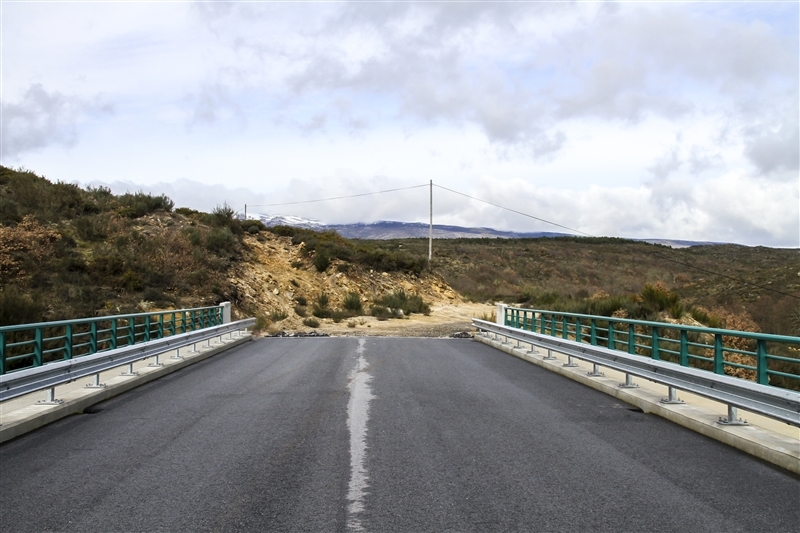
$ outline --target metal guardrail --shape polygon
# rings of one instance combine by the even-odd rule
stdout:
[[[223,305],[208,307],[135,314],[120,315],[0,327],[0,375],[25,369],[92,354],[210,327],[222,324],[224,320]]]
[[[800,337],[795,337],[675,324],[542,310],[505,307],[504,325],[547,335],[650,357],[654,360],[663,360],[689,367],[712,371],[717,374],[735,374],[758,383],[796,389],[800,386]]]
[[[39,367],[29,368],[0,376],[0,402],[39,390],[50,389],[47,401],[40,403],[60,403],[54,397],[53,387],[87,376],[96,376],[94,387],[103,387],[99,382],[99,373],[120,366],[129,365],[127,375],[136,375],[132,371],[132,363],[144,359],[156,357],[155,365],[160,366],[157,355],[182,347],[243,330],[256,324],[254,318],[247,319],[145,342],[64,361],[55,362]]]
[[[588,375],[601,376],[599,365],[626,373],[626,381],[621,387],[633,386],[629,376],[637,376],[669,387],[669,394],[663,403],[683,403],[675,396],[675,390],[687,391],[726,404],[728,408],[728,417],[719,421],[724,424],[737,425],[745,424],[738,418],[737,407],[757,413],[800,427],[800,393],[776,387],[772,387],[725,375],[719,375],[699,369],[683,367],[667,362],[625,353],[617,350],[550,336],[476,319],[471,322],[478,330],[546,349],[550,358],[553,350],[569,356],[565,366],[570,366],[574,357],[594,364],[593,372]]]

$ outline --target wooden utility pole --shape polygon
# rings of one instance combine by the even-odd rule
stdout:
[[[431,179],[430,181],[430,214],[429,237],[429,269],[431,264],[432,258],[432,248],[433,226],[433,188],[432,190],[433,184]]]

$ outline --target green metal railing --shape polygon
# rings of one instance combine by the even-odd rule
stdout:
[[[623,351],[679,364],[743,378],[763,384],[800,390],[800,337],[785,336],[619,318],[540,310],[506,307],[504,325],[529,331]]]
[[[122,315],[0,327],[0,375],[8,372],[41,366],[51,362],[70,359],[204,328],[223,324],[223,306],[208,307],[137,314]]]

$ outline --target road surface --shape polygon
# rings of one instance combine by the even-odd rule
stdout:
[[[305,531],[446,532],[494,531],[723,532],[796,531],[800,522],[800,479],[738,451],[477,342],[455,339],[376,338],[272,338],[253,341],[63,420],[0,446],[0,531]]]

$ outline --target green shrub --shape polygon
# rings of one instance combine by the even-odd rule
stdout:
[[[314,258],[313,263],[318,272],[325,272],[330,265],[330,257],[325,253],[321,251],[318,251]]]
[[[408,295],[402,288],[375,301],[376,304],[392,309],[401,309],[406,316],[415,313],[421,313],[429,316],[431,310],[429,304],[423,301],[422,297],[416,294],[412,295]]]
[[[270,314],[270,318],[272,322],[279,322],[287,318],[288,317],[287,313],[281,310],[275,310]]]
[[[301,295],[298,295],[294,298],[297,303],[298,304],[302,306],[307,306],[307,301],[306,297]]]
[[[353,314],[359,315],[363,314],[363,305],[360,297],[358,293],[354,291],[347,292],[347,294],[343,303],[343,308],[347,311]]]
[[[330,313],[330,316],[335,323],[340,323],[343,319],[348,317],[349,315],[343,311],[337,310],[335,310]]]
[[[42,303],[40,298],[32,298],[28,295],[24,294],[12,286],[6,286],[0,292],[0,326],[41,322],[44,320],[45,307]]]
[[[317,304],[319,307],[324,308],[328,307],[329,303],[329,297],[326,293],[322,292],[317,298]]]
[[[312,317],[310,317],[303,320],[303,324],[309,327],[313,328],[317,328],[320,324],[319,320],[316,319]]]
[[[170,212],[174,206],[174,202],[165,195],[154,196],[150,194],[139,191],[133,194],[127,193],[118,197],[118,201],[120,205],[118,212],[121,216],[131,218],[139,218],[143,216],[159,210]]]
[[[384,306],[380,305],[373,305],[370,311],[371,315],[375,317],[379,320],[382,321],[386,320],[392,316],[390,309]]]
[[[238,241],[234,235],[228,227],[215,227],[210,230],[206,236],[206,240],[205,245],[208,250],[219,256],[229,256],[237,249]]]
[[[294,310],[297,315],[301,317],[305,317],[307,313],[307,307],[303,305],[294,305]]]

